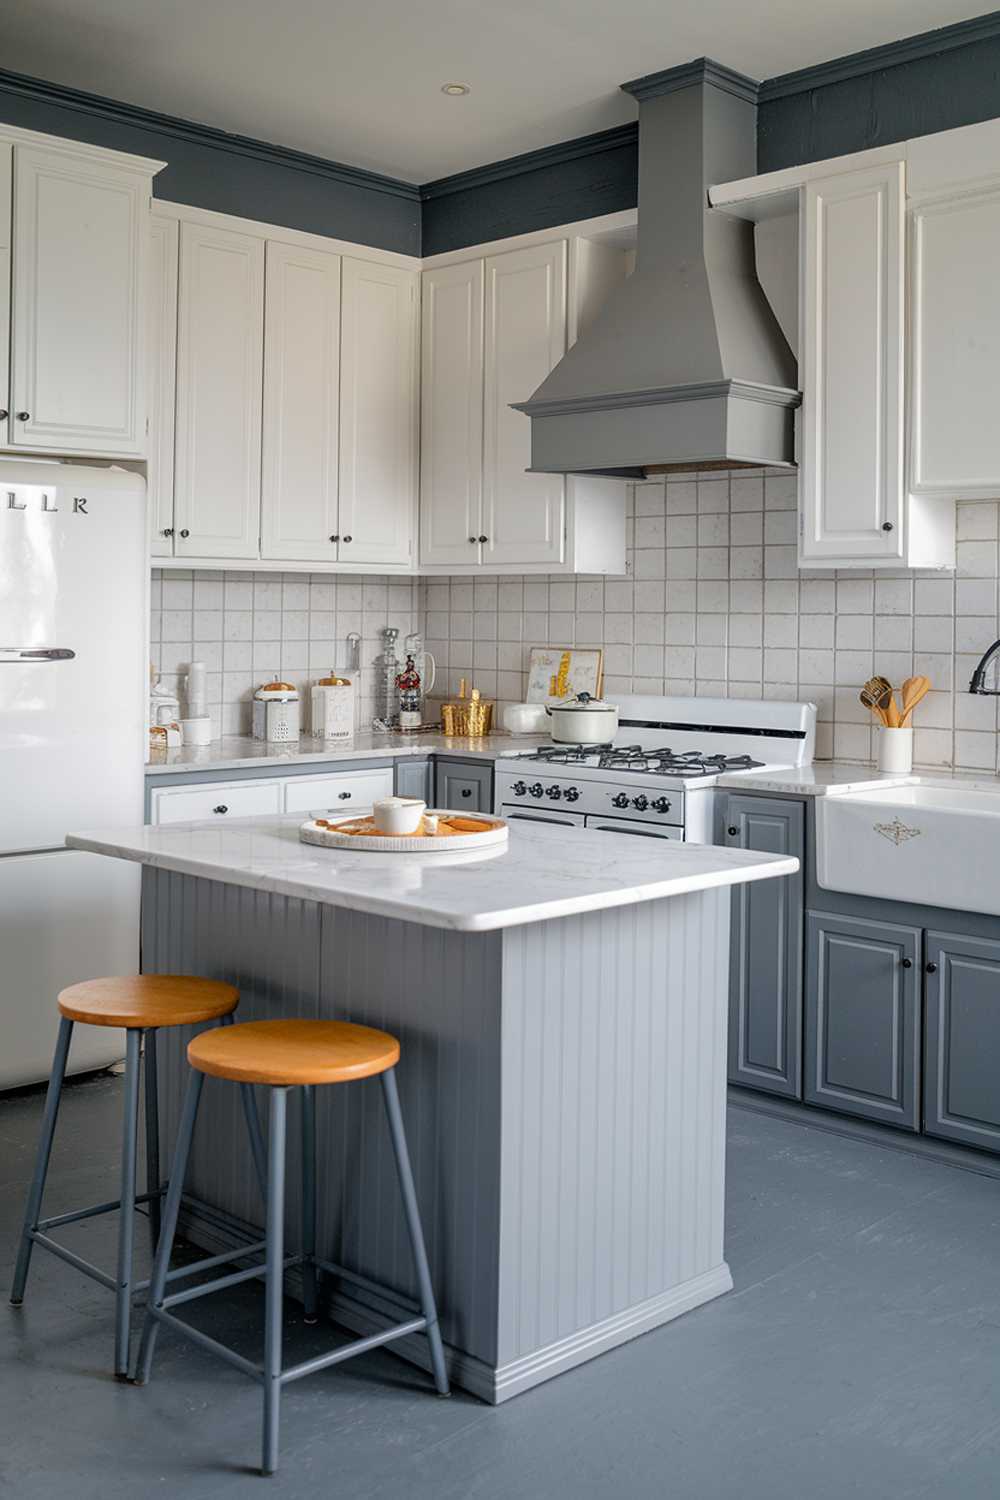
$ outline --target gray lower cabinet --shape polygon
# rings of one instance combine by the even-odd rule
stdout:
[[[395,773],[394,788],[396,795],[424,800],[429,806],[433,801],[433,770],[429,760],[413,760],[397,756],[394,769]]]
[[[729,1079],[734,1083],[794,1099],[801,1098],[803,938],[803,871],[780,880],[747,883],[735,888],[732,903],[730,990]],[[729,846],[797,856],[804,867],[804,806],[795,800],[730,793],[725,804],[724,842]]]
[[[464,812],[491,812],[493,801],[493,769],[491,764],[438,758],[436,762],[434,803],[438,808]]]
[[[807,914],[804,1101],[914,1131],[920,1130],[921,980],[921,928],[814,912]]]
[[[925,950],[926,1056],[924,1094],[924,1128],[927,1133],[993,1151],[1000,1149],[1000,942],[928,930]]]

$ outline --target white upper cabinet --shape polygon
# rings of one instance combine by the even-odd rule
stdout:
[[[894,561],[904,556],[903,495],[903,362],[904,288],[903,265],[904,168],[900,161],[808,182],[803,190],[800,380],[803,398],[800,434],[800,559],[804,565]]]
[[[144,360],[145,264],[152,164],[147,171],[103,161],[98,153],[14,142],[13,151],[14,204],[12,292],[10,313],[11,369],[9,447],[67,453],[142,456],[145,450]]]
[[[494,564],[561,564],[564,553],[565,480],[560,476],[530,473],[530,418],[511,409],[511,403],[528,400],[566,350],[566,241],[560,240],[490,257],[485,262],[483,533],[484,561]]]
[[[261,556],[270,559],[336,561],[338,554],[338,493],[341,300],[341,256],[282,242],[268,242],[266,251],[261,532]]]
[[[176,556],[247,558],[259,555],[264,252],[263,239],[196,221],[181,224],[178,332],[174,540]]]
[[[1000,258],[1000,120],[911,141],[908,168],[910,187],[910,488],[917,494],[955,498],[993,498],[1000,492],[1000,423],[997,419],[998,371],[1000,367],[1000,297],[996,288]]]
[[[342,283],[339,557],[342,562],[373,564],[408,564],[411,560],[415,518],[417,471],[417,274],[402,268],[344,257]]]
[[[6,444],[10,422],[10,314],[13,181],[13,146],[0,140],[0,448]]]
[[[149,275],[147,305],[147,422],[147,489],[150,512],[151,551],[154,556],[170,556],[173,552],[174,518],[174,467],[178,236],[178,220],[153,214],[150,223]]]
[[[421,532],[420,559],[423,564],[449,566],[460,572],[481,561],[482,501],[484,261],[477,259],[425,272],[422,295],[422,330],[420,522]]]

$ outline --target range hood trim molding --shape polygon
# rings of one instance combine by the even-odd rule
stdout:
[[[532,400],[520,403],[511,403],[512,409],[534,416],[553,416],[641,406],[655,406],[731,397],[792,408],[801,406],[801,393],[787,388],[731,379],[719,381],[657,387],[646,390],[621,392],[604,395],[596,394],[564,399]]]
[[[703,57],[691,62],[649,74],[621,84],[619,88],[641,102],[651,98],[658,97],[692,86],[707,83],[754,105],[758,103],[761,84],[756,80],[727,67],[708,57]]]

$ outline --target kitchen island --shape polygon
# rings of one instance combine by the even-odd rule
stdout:
[[[68,844],[143,865],[142,967],[148,972],[188,972],[229,980],[241,988],[239,1020],[290,1016],[347,1019],[389,1030],[401,1038],[399,1084],[445,1342],[454,1381],[490,1402],[502,1401],[729,1290],[732,1281],[722,1252],[730,886],[794,873],[795,858],[557,827],[516,824],[499,852],[396,855],[319,848],[299,842],[299,819],[276,817],[73,835]],[[331,1317],[354,1332],[371,1333],[398,1319],[416,1293],[378,1092],[362,1085],[318,1090],[320,1252],[350,1274],[325,1286]],[[258,1238],[262,1212],[236,1090],[209,1080],[194,1146],[184,1232],[213,1252]],[[160,1037],[161,1130],[172,1140],[184,1088],[186,1032],[170,1030]],[[417,1336],[395,1350],[424,1364],[426,1340]],[[290,1200],[288,1233],[297,1242],[298,1204]]]

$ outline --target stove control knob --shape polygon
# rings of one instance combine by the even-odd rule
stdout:
[[[531,785],[528,789],[529,794],[534,798],[541,798],[544,793],[544,789],[540,783],[536,782]]]
[[[671,804],[668,798],[661,796],[652,803],[652,808],[656,813],[665,814],[670,810]]]
[[[520,797],[525,795],[527,791],[527,787],[525,781],[519,780],[513,784],[511,788],[513,795]]]
[[[648,800],[645,795],[640,795],[632,799],[632,806],[639,811],[646,811],[649,805]]]
[[[546,796],[551,800],[556,801],[561,799],[562,795],[562,790],[557,784],[547,789]]]
[[[624,793],[620,793],[612,798],[612,806],[619,808],[627,808],[629,805],[629,797]]]
[[[578,788],[574,786],[570,786],[565,789],[563,795],[566,801],[571,802],[576,802],[580,796],[580,792]]]

